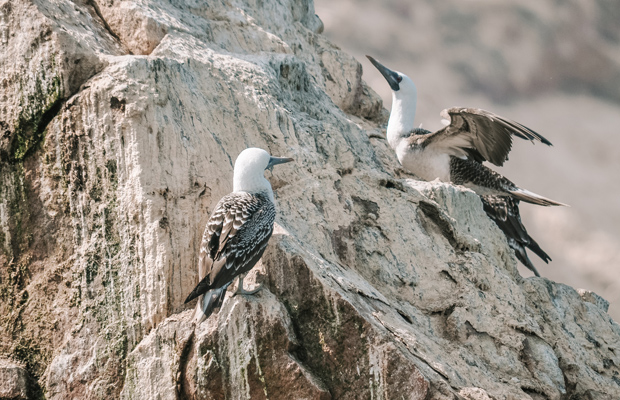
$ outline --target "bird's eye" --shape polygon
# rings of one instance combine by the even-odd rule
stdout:
[[[400,83],[402,80],[402,76],[398,75],[396,77],[397,82]]]

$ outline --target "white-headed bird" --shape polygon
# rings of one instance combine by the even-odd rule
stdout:
[[[290,162],[291,158],[272,157],[267,151],[257,148],[248,148],[240,153],[234,166],[233,192],[225,196],[218,202],[207,223],[201,245],[198,265],[200,281],[186,299],[185,304],[199,296],[203,296],[197,304],[196,318],[199,323],[210,316],[213,310],[220,307],[224,299],[226,290],[235,277],[239,276],[238,286],[235,294],[255,294],[261,287],[247,292],[243,287],[243,277],[260,259],[272,234],[276,212],[273,193],[270,183],[264,176],[264,171],[278,164]]]
[[[366,56],[386,79],[392,90],[392,107],[387,129],[388,144],[393,148],[400,163],[406,170],[427,181],[437,179],[465,186],[475,191],[481,197],[485,211],[505,234],[518,259],[538,276],[540,275],[527,256],[526,247],[534,252],[546,262],[552,260],[529,235],[521,222],[518,206],[520,201],[545,206],[556,206],[565,205],[519,187],[506,178],[484,165],[485,160],[501,167],[508,158],[514,136],[531,141],[537,140],[547,145],[552,145],[547,139],[530,129],[518,123],[481,109],[457,107],[443,110],[440,114],[448,125],[435,132],[414,127],[417,99],[417,88],[409,77],[399,72],[388,69],[372,57]]]

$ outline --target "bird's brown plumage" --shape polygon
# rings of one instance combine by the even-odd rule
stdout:
[[[199,276],[201,280],[184,302],[186,303],[210,290],[220,288],[228,284],[237,276],[248,271],[258,262],[264,251],[273,231],[273,223],[275,219],[275,207],[267,194],[259,193],[233,192],[223,198],[219,201],[207,223],[200,250],[199,261]]]
[[[516,136],[526,140],[538,140],[547,145],[552,145],[549,141],[539,134],[528,128],[518,123],[481,109],[471,108],[454,107],[449,109],[445,109],[440,113],[441,117],[450,121],[449,125],[435,132],[424,135],[412,135],[409,139],[413,147],[430,148],[434,147],[457,157],[471,157],[474,151],[478,162],[487,161],[501,167],[507,159],[512,145],[512,135]]]

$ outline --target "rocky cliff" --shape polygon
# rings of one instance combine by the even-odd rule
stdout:
[[[378,97],[362,82],[360,64],[322,36],[322,25],[311,2],[287,0],[198,2],[146,0],[134,1],[6,0],[0,4],[0,234],[0,398],[250,399],[612,399],[620,397],[620,327],[606,314],[607,303],[597,295],[539,278],[522,279],[502,234],[486,216],[472,191],[444,184],[420,182],[402,173],[385,141],[379,138],[386,115]],[[182,302],[197,280],[196,254],[210,209],[232,188],[232,164],[239,151],[253,145],[296,160],[270,175],[279,210],[274,235],[251,279],[266,286],[257,296],[228,297],[219,313],[199,326],[194,325],[192,306]]]

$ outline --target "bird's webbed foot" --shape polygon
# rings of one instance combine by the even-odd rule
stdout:
[[[238,288],[234,294],[235,295],[239,294],[246,295],[252,295],[256,293],[262,289],[263,288],[261,284],[254,289],[252,290],[246,290],[241,287]]]
[[[255,289],[251,290],[245,290],[243,287],[243,280],[245,276],[246,275],[240,275],[236,291],[233,293],[233,297],[239,294],[244,295],[252,295],[256,293],[260,290],[262,289],[262,285],[257,286]]]

